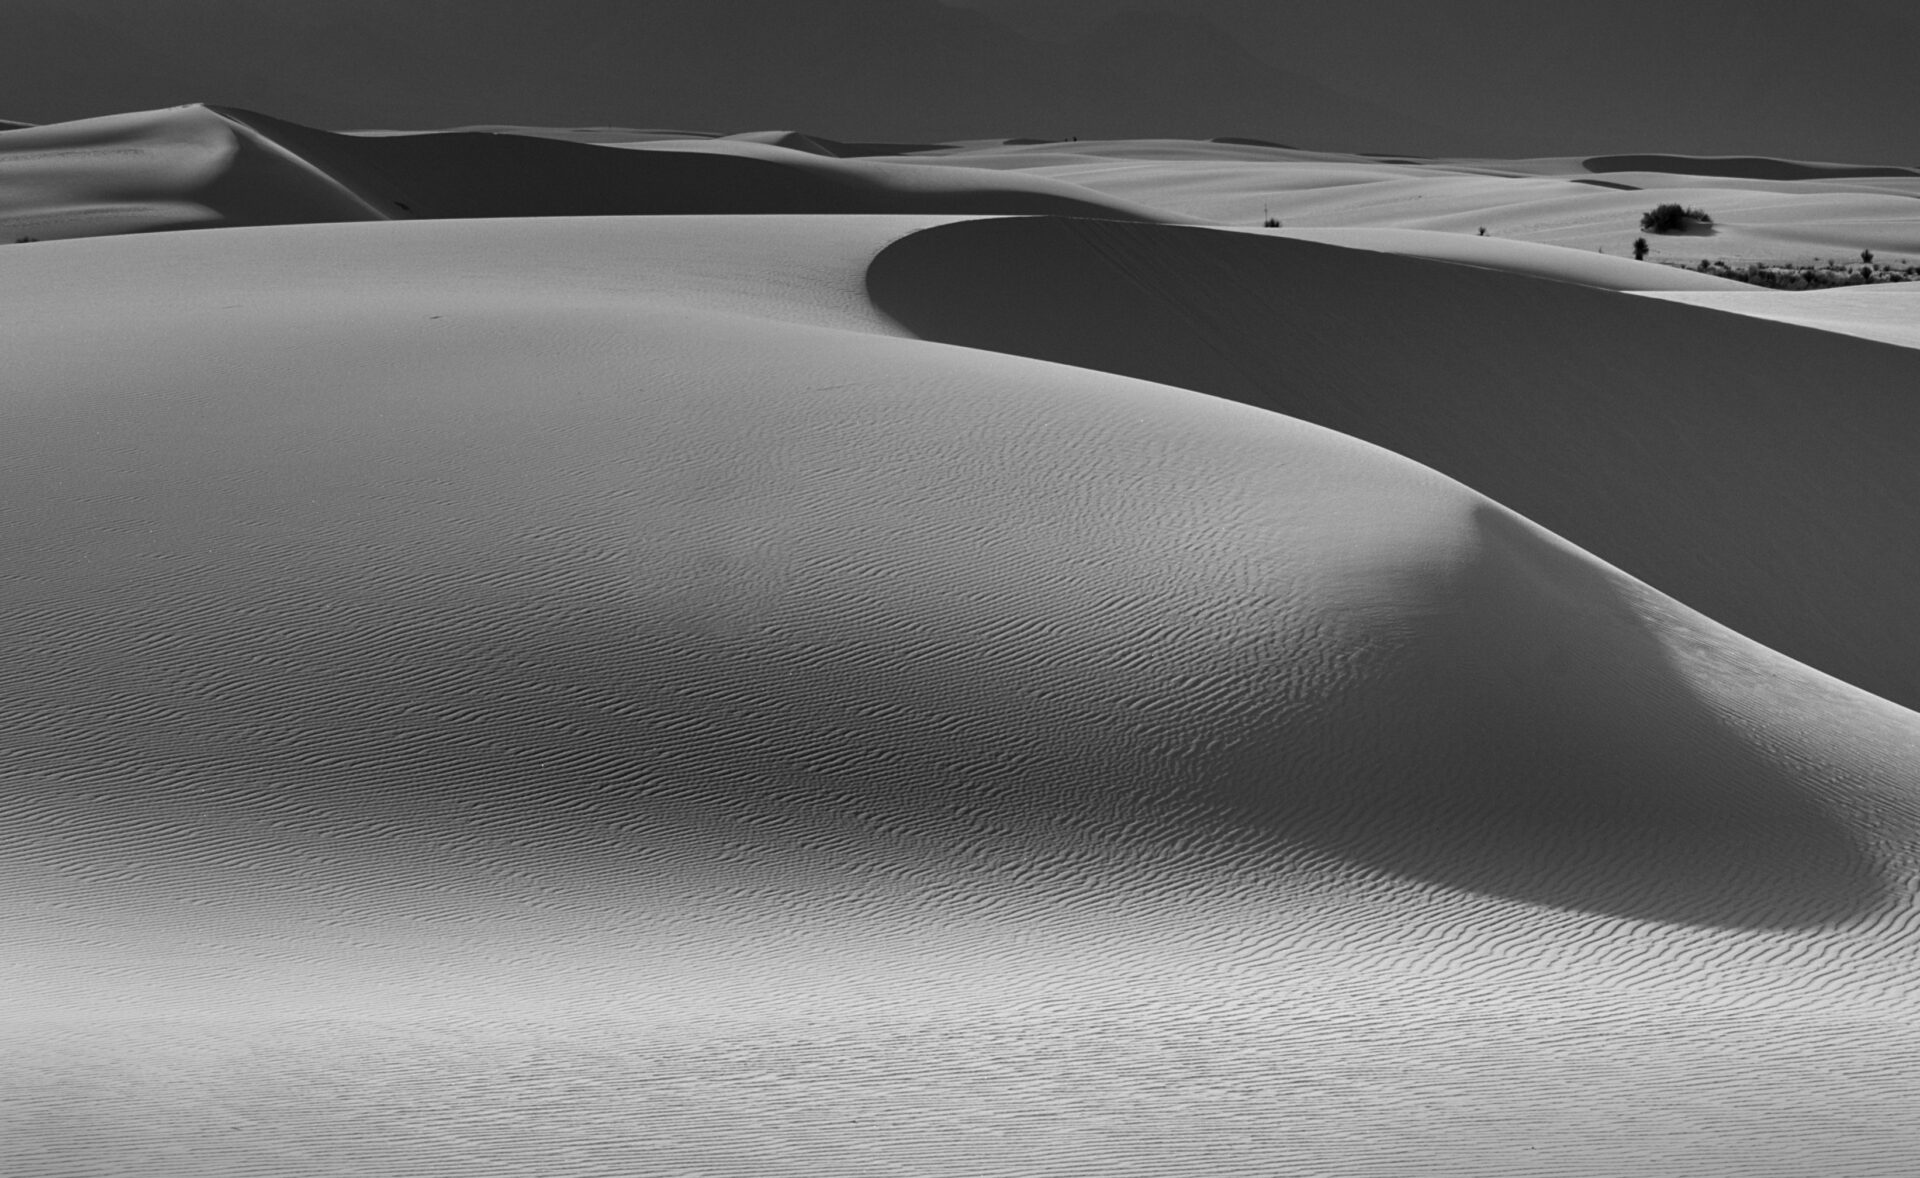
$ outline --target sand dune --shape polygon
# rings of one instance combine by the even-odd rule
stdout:
[[[1220,224],[1253,225],[1275,216],[1289,229],[1416,229],[1471,236],[1484,228],[1491,236],[1627,257],[1643,211],[1672,200],[1709,209],[1716,221],[1710,232],[1651,238],[1655,260],[1692,264],[1703,258],[1745,262],[1810,260],[1815,254],[1848,257],[1870,247],[1891,263],[1920,262],[1912,200],[1920,195],[1920,179],[1897,169],[1853,169],[1778,161],[1781,171],[1819,178],[1761,179],[1640,171],[1594,176],[1578,156],[1522,160],[1385,158],[1218,143],[1138,141],[1028,145],[970,145],[927,162],[1029,172]],[[1673,157],[1630,157],[1651,166]]]
[[[1920,705],[1920,623],[1908,608],[1908,587],[1920,581],[1920,552],[1897,540],[1920,508],[1920,400],[1920,352],[1516,275],[1261,235],[1087,221],[1016,219],[957,223],[892,245],[868,273],[876,303],[924,337],[1162,381],[1303,418],[1379,444],[1450,474],[1747,635],[1893,700]]]
[[[1915,350],[1683,303],[1748,297],[1677,271],[1657,298],[1622,292],[1637,264],[1543,244],[1394,228],[1232,230],[1147,223],[1183,209],[1114,204],[1137,221],[962,215],[952,201],[1067,199],[1017,170],[840,157],[759,139],[335,136],[238,113],[189,108],[48,130],[36,168],[39,208],[171,192],[150,223],[225,229],[45,242],[0,256],[9,374],[0,387],[2,745],[0,749],[0,1172],[43,1175],[1373,1175],[1905,1176],[1920,1148],[1920,719],[1914,675]],[[650,201],[728,200],[732,175],[784,177],[754,215],[534,216],[574,164],[500,177],[550,150],[659,178]],[[323,224],[237,225],[297,199],[346,210]],[[851,209],[769,212],[801,191]]]
[[[1761,157],[1726,157],[1658,155],[1614,155],[1591,157],[1583,161],[1585,169],[1598,173],[1621,172],[1662,172],[1686,175],[1793,181],[1807,180],[1900,177],[1920,177],[1920,173],[1911,168],[1812,163]]]
[[[970,169],[913,169],[737,140],[578,143],[533,136],[468,132],[373,136],[341,136],[249,112],[194,106],[6,132],[0,140],[0,235],[41,239],[186,228],[413,218],[700,213],[1044,213],[1183,220],[1043,177],[991,176]]]
[[[298,222],[368,220],[384,215],[290,154],[276,151],[208,108],[192,107],[106,117],[0,133],[0,240],[60,238],[178,228]]]

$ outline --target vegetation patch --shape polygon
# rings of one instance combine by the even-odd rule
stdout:
[[[1677,203],[1664,203],[1642,215],[1640,225],[1642,230],[1658,234],[1685,232],[1697,225],[1712,225],[1712,218],[1704,209],[1685,207]]]

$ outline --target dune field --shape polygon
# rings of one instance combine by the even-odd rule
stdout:
[[[668,1176],[1906,1176],[1920,1156],[1920,869],[1920,282],[1920,170],[1732,157],[1385,160],[1242,141],[850,143],[792,131],[473,127],[441,133],[328,132],[233,108],[191,106],[0,130],[0,483],[4,483],[0,788],[0,1174],[29,1176]],[[1868,250],[1879,282],[1770,291],[1698,269],[1701,260],[1859,271]],[[1671,199],[1714,214],[1632,260],[1640,213]]]

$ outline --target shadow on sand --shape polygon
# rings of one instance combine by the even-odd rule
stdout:
[[[1421,589],[1422,615],[1386,670],[1328,701],[1319,733],[1283,732],[1241,752],[1217,780],[1235,782],[1231,809],[1275,834],[1402,877],[1568,909],[1700,926],[1785,929],[1839,925],[1873,912],[1885,899],[1883,872],[1858,833],[1820,805],[1806,771],[1762,756],[1675,670],[1662,643],[1626,597],[1617,574],[1510,513],[1489,505],[1474,513],[1480,549],[1467,565]],[[1299,763],[1299,747],[1334,747],[1351,773]],[[1262,764],[1289,766],[1277,776]]]

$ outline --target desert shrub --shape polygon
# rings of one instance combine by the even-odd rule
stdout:
[[[1635,239],[1632,248],[1635,260],[1644,260],[1648,252],[1649,247],[1647,241],[1643,236]]]
[[[1712,219],[1708,213],[1698,208],[1688,208],[1676,203],[1663,203],[1643,215],[1639,226],[1644,230],[1658,234],[1684,231],[1694,224],[1712,224]]]
[[[1860,255],[1862,263],[1871,266],[1874,256],[1870,248],[1862,250]]]
[[[1277,228],[1282,227],[1282,223],[1279,219],[1269,216],[1263,221],[1263,227],[1272,228]]]

